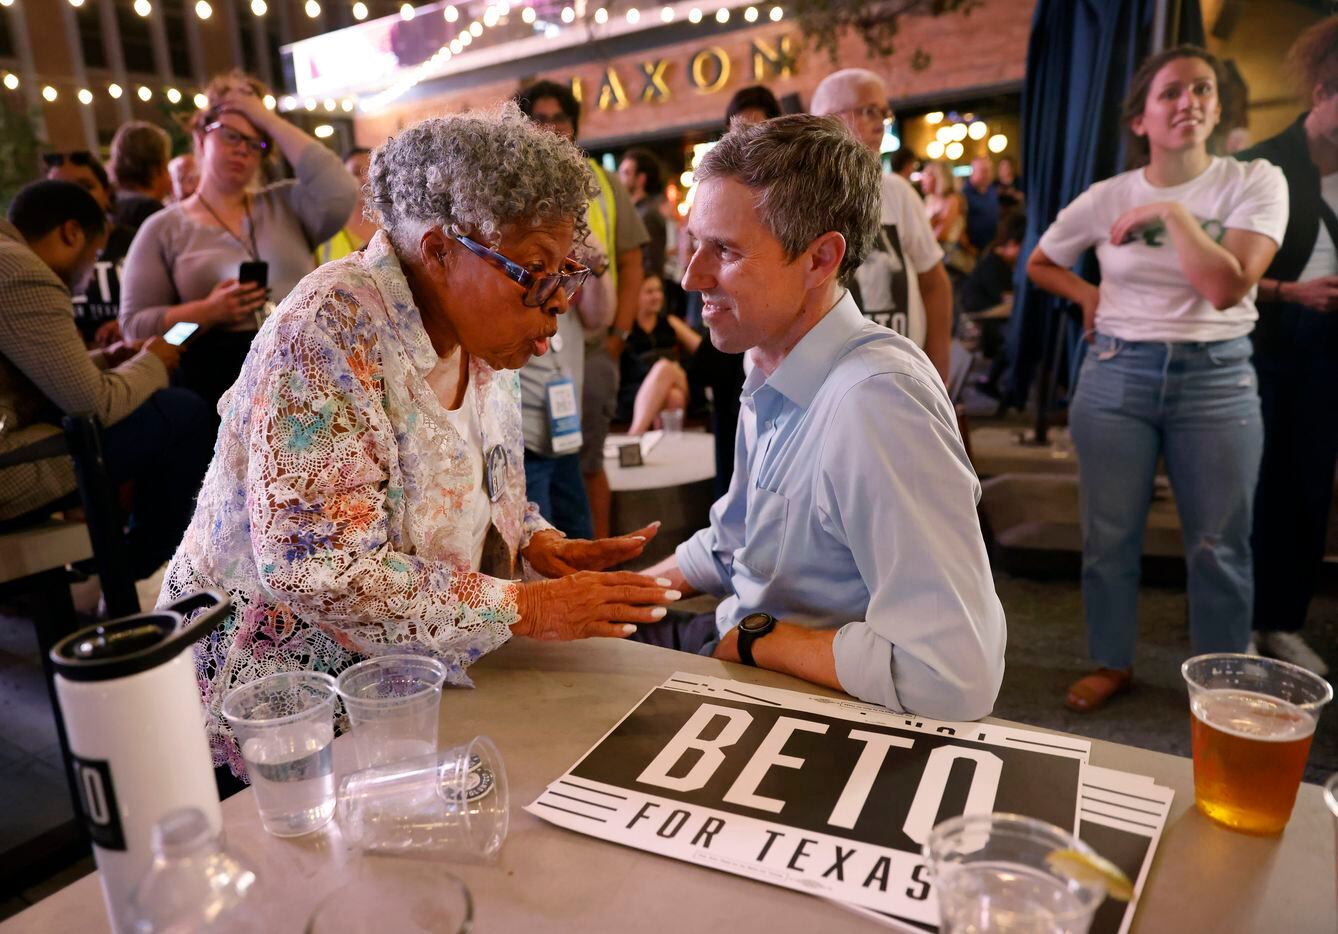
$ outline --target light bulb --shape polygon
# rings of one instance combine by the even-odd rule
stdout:
[[[266,0],[251,0],[250,7],[253,14],[258,17],[265,16],[268,10]]]
[[[42,90],[42,97],[49,102],[53,102],[57,100],[58,96],[57,90],[52,85],[45,85]]]
[[[148,17],[152,12],[152,6],[149,0],[135,0],[133,7],[135,13],[141,17]]]
[[[277,103],[276,98],[271,94],[265,94],[262,101],[266,109],[271,110],[275,110]]]
[[[208,20],[212,15],[212,7],[207,0],[198,0],[194,8],[197,17],[202,20]]]
[[[19,78],[14,73],[6,73],[3,80],[3,84],[7,89],[12,91],[15,90],[19,87]]]
[[[728,23],[730,16],[730,12],[728,8],[722,7],[717,12],[715,18],[718,23],[723,24]]]
[[[310,18],[314,19],[320,16],[321,12],[320,4],[315,0],[307,0],[304,8],[306,15]]]
[[[413,5],[407,2],[402,4],[399,11],[401,19],[405,21],[411,21],[415,15],[415,11]]]
[[[165,93],[165,95],[168,101],[173,104],[178,104],[182,98],[181,92],[175,88],[168,88]]]
[[[316,137],[320,139],[325,139],[331,137],[334,132],[334,127],[326,123],[316,126],[313,132]]]
[[[85,88],[81,88],[77,93],[77,97],[80,103],[84,105],[88,105],[92,103],[93,97],[92,92]]]
[[[630,24],[636,24],[639,22],[640,14],[639,10],[635,8],[627,9],[626,16],[627,22]]]
[[[779,22],[783,17],[783,11],[781,7],[777,6],[773,6],[770,11],[769,18],[774,22]]]
[[[1002,133],[993,135],[988,139],[987,146],[990,152],[997,154],[1005,150],[1008,145],[1008,138]]]
[[[123,89],[119,84],[111,83],[108,87],[108,95],[114,99],[119,99],[123,93]]]
[[[758,11],[756,7],[749,6],[745,11],[743,16],[748,23],[754,23],[758,18]]]
[[[527,7],[523,9],[521,16],[523,22],[527,24],[532,24],[536,21],[537,15],[535,11],[532,7]]]
[[[446,21],[453,23],[457,21],[459,17],[459,13],[457,9],[454,5],[449,5],[444,8],[443,14]]]
[[[192,100],[196,108],[202,110],[208,108],[208,97],[202,92],[198,92],[193,96]]]
[[[146,86],[141,85],[137,90],[137,95],[141,101],[148,103],[152,97],[152,91]]]
[[[964,152],[964,148],[961,142],[954,141],[946,146],[944,152],[948,159],[955,161],[961,158]]]
[[[601,7],[594,12],[594,22],[597,24],[602,25],[606,23],[608,18],[608,14],[606,9]]]
[[[689,13],[688,17],[690,22],[694,24],[700,23],[702,19],[702,13],[700,9],[696,8],[692,8]]]
[[[564,7],[560,15],[561,20],[566,24],[570,24],[574,22],[575,18],[575,11],[570,7]]]
[[[672,22],[675,16],[673,8],[669,6],[664,6],[661,11],[661,18],[662,22],[667,23]]]
[[[360,21],[366,19],[369,13],[367,5],[359,0],[352,5],[352,14],[356,20]]]

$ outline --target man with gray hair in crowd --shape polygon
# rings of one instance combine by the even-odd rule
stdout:
[[[712,508],[710,524],[646,574],[672,579],[674,589],[722,596],[715,616],[670,619],[641,629],[635,638],[784,672],[899,710],[946,720],[972,720],[990,713],[1002,679],[1005,627],[975,510],[981,488],[966,456],[949,399],[929,360],[910,340],[865,318],[846,287],[874,242],[881,198],[878,159],[834,120],[798,114],[731,131],[701,160],[689,230],[697,244],[682,285],[703,295],[703,317],[714,345],[724,352],[749,351],[754,366],[744,386],[732,486]]]
[[[908,181],[893,172],[881,175],[881,205],[877,238],[856,273],[857,303],[866,315],[908,337],[925,351],[942,378],[947,381],[952,325],[952,289],[944,264],[942,251],[929,224],[923,203]],[[886,124],[892,117],[885,84],[879,74],[863,68],[847,68],[823,78],[814,92],[810,108],[813,115],[838,117],[864,146],[878,156]]]

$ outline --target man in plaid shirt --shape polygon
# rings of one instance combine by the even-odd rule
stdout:
[[[93,196],[77,185],[61,181],[38,181],[20,191],[12,202],[7,221],[0,219],[0,452],[11,451],[58,432],[65,414],[93,413],[103,425],[105,465],[114,482],[133,481],[133,506],[128,543],[136,576],[147,576],[171,555],[190,518],[195,495],[212,450],[211,421],[205,402],[186,390],[168,388],[169,376],[179,363],[179,350],[156,336],[140,345],[122,343],[88,352],[74,322],[71,293],[81,290],[107,237],[107,218]],[[66,456],[0,469],[0,524],[13,525],[37,519],[56,509],[75,504],[76,484],[72,464]]]

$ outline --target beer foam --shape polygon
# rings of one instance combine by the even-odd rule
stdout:
[[[1292,742],[1310,736],[1315,730],[1315,720],[1295,705],[1281,699],[1260,693],[1230,689],[1202,691],[1191,702],[1192,713],[1203,723],[1222,732],[1244,739],[1267,742]]]

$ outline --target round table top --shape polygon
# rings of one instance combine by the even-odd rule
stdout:
[[[605,469],[613,492],[657,489],[675,487],[712,479],[715,475],[714,437],[711,433],[688,431],[675,433],[650,432],[642,436],[643,464],[635,467],[621,467],[615,452],[619,445],[633,443],[636,439],[626,435],[610,435],[605,444]],[[611,449],[615,451],[613,458],[606,455]]]

